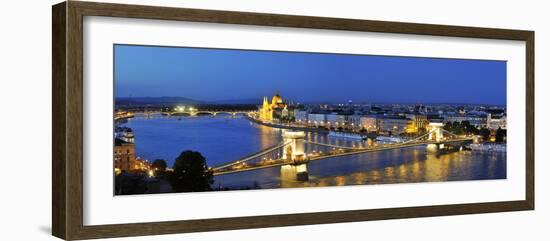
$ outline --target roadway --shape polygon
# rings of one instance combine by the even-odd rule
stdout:
[[[328,155],[315,156],[309,157],[309,161],[316,161],[331,158],[352,155],[389,150],[425,145],[432,144],[443,144],[457,142],[461,142],[472,141],[474,138],[460,138],[456,139],[441,141],[440,142],[434,141],[412,142],[401,144],[393,144],[381,146],[365,148],[361,149],[354,149],[350,151],[345,151],[340,153],[336,153]],[[278,163],[275,163],[238,169],[233,169],[221,171],[214,171],[213,175],[223,175],[241,172],[249,171],[280,166],[293,163],[291,162],[283,162],[279,161]],[[231,165],[225,165],[226,167]]]

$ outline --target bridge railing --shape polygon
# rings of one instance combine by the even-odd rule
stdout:
[[[237,164],[244,163],[250,160],[257,158],[261,156],[277,150],[277,149],[282,148],[287,145],[291,143],[289,142],[280,142],[280,143],[253,154],[247,156],[240,159],[228,162],[212,167],[214,171],[226,168]]]
[[[397,143],[363,147],[355,147],[341,146],[311,141],[305,141],[306,144],[318,145],[328,147],[338,148],[340,150],[325,152],[327,153],[314,153],[317,160],[319,157],[326,158],[333,156],[352,153],[361,153],[370,151],[383,150],[413,146],[418,145],[438,143],[442,141],[428,140],[424,139],[436,130],[432,130],[428,132],[409,140]],[[290,142],[286,143],[280,143],[253,154],[249,155],[238,160],[227,162],[211,168],[215,171],[219,171],[239,164],[245,164],[249,161],[262,156],[290,144]],[[442,142],[451,142],[472,140],[474,138],[461,138],[455,134],[444,130],[444,133],[446,133],[457,139],[446,139]],[[278,160],[274,160],[265,164],[266,165],[282,165],[285,161],[283,158]],[[256,169],[258,165],[250,167]],[[312,153],[307,154],[312,156]]]

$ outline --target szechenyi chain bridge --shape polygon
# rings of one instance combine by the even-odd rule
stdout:
[[[329,158],[396,149],[419,146],[425,146],[429,152],[438,153],[442,151],[455,150],[459,150],[465,145],[475,141],[476,136],[459,136],[442,129],[442,123],[430,123],[430,130],[426,133],[406,141],[395,143],[378,145],[363,147],[354,147],[340,146],[309,141],[305,140],[305,132],[301,131],[282,130],[283,141],[273,146],[239,159],[211,167],[215,175],[220,175],[251,171],[259,169],[280,166],[281,168],[281,176],[286,179],[304,181],[308,179],[307,168],[308,162],[320,160]],[[283,155],[278,159],[264,160],[253,164],[248,162],[256,160],[267,154],[283,150]],[[306,145],[330,147],[333,150],[325,153],[319,152],[315,152],[305,153]]]

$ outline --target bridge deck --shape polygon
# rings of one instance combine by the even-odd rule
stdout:
[[[256,158],[273,151],[286,145],[288,145],[288,143],[284,143],[282,142],[277,144],[259,152],[250,155],[235,161],[232,161],[221,164],[211,168],[214,170],[222,169],[229,166],[240,163]]]
[[[361,149],[357,149],[350,151],[328,155],[311,157],[308,161],[314,161],[337,157],[352,155],[381,151],[403,148],[432,144],[441,144],[457,142],[472,141],[472,138],[464,138],[458,139],[447,140],[439,142],[433,141],[418,142],[414,142],[403,144],[395,144],[370,148]],[[226,170],[222,171],[214,171],[214,176],[230,174],[234,173],[250,171],[267,168],[280,166],[290,164],[289,162],[280,162],[276,163],[258,166],[254,166],[247,168]]]

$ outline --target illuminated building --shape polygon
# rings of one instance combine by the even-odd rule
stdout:
[[[369,132],[377,132],[378,130],[378,121],[376,117],[377,116],[364,116],[360,117],[360,126]]]
[[[311,126],[325,126],[325,125],[327,121],[326,116],[325,114],[317,113],[310,113],[306,116],[308,116],[308,125]]]
[[[121,139],[127,142],[134,143],[135,139],[134,134],[132,129],[128,128],[126,128],[122,133]]]
[[[348,124],[348,116],[339,114],[332,113],[334,114],[326,114],[325,116],[327,124],[327,126],[334,127],[341,127],[343,128],[347,126]]]
[[[413,121],[407,118],[395,116],[396,117],[391,117],[379,118],[378,126],[380,132],[385,133],[391,134],[393,135],[405,133],[412,133],[414,129],[413,126]]]
[[[456,122],[460,123],[464,121],[468,121],[470,125],[472,125],[476,127],[477,128],[482,128],[487,126],[488,120],[487,122],[487,117],[478,115],[460,115],[458,116],[452,115],[448,116],[444,116],[444,120],[443,118],[444,123],[452,123]]]
[[[296,122],[301,123],[307,123],[308,119],[308,113],[307,111],[299,110],[295,112],[295,116]]]
[[[263,100],[262,106],[259,111],[260,119],[270,121],[277,119],[281,116],[286,113],[288,116],[288,113],[287,104],[284,103],[282,98],[279,94],[278,92],[272,97],[271,102],[268,101],[268,97],[264,97]]]
[[[489,113],[487,116],[487,127],[492,130],[502,129],[506,129],[507,128],[506,119],[506,115],[493,115]]]
[[[352,115],[348,116],[348,127],[352,129],[360,129],[361,127],[361,116],[357,115]]]
[[[115,138],[117,138],[130,143],[134,143],[135,139],[134,134],[132,129],[127,127],[116,127],[115,132]]]
[[[134,169],[134,165],[136,165],[135,154],[135,150],[134,143],[128,142],[118,138],[115,138],[114,155],[115,168],[122,171],[128,171]]]
[[[423,114],[408,114],[407,117],[408,118],[412,121],[411,125],[408,127],[406,132],[409,133],[416,133],[420,131],[421,132],[426,130],[429,122],[427,116]]]

